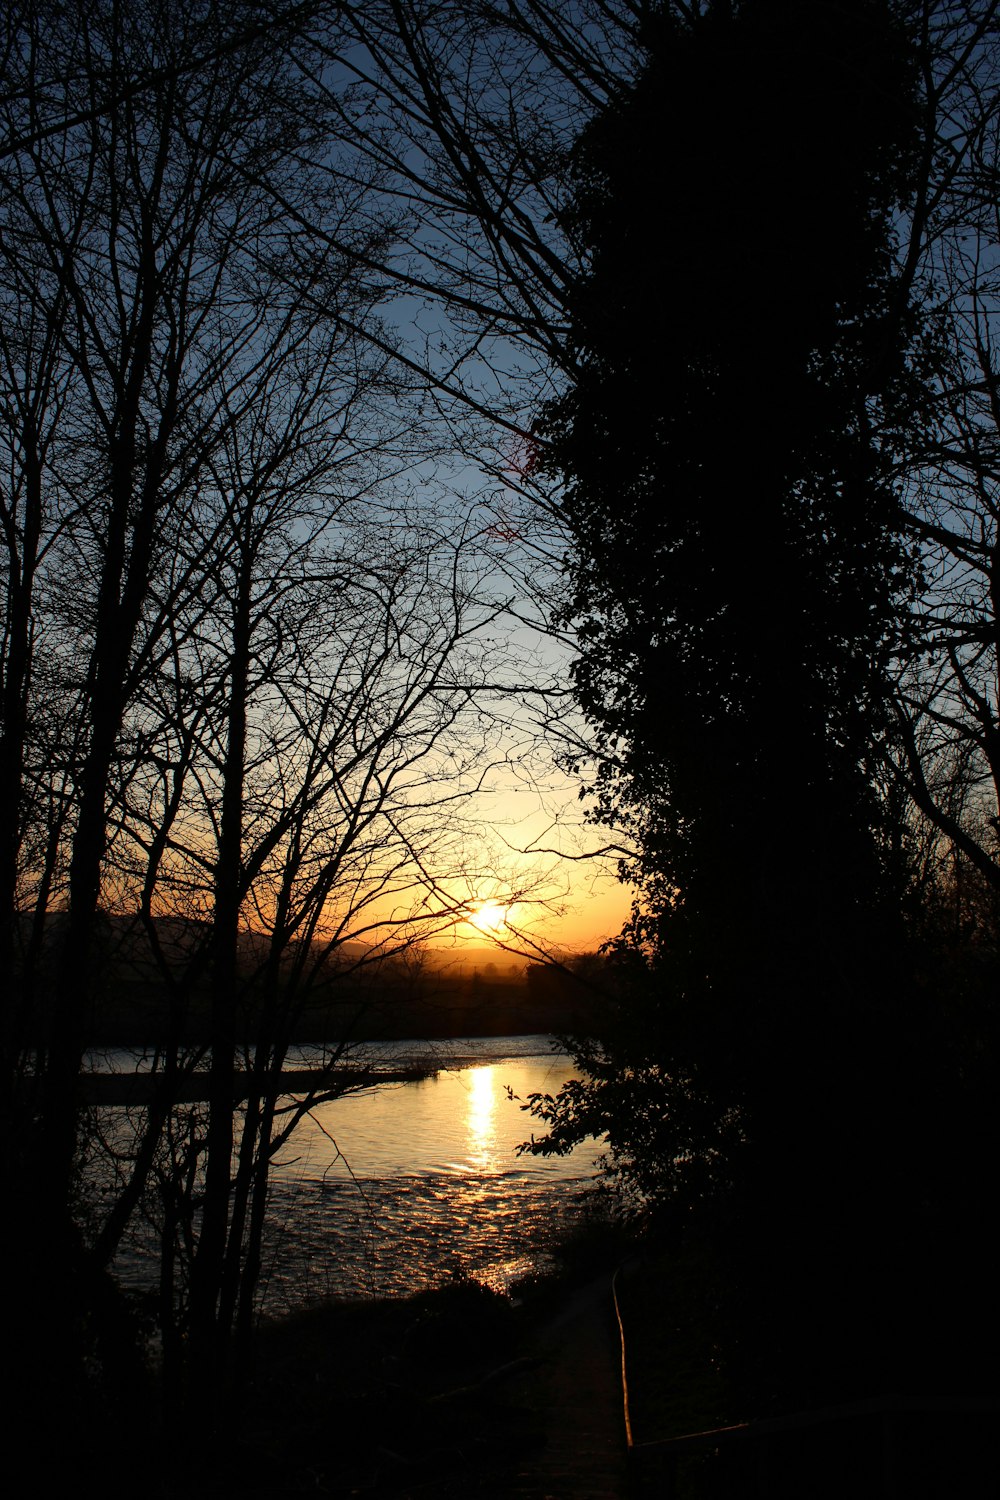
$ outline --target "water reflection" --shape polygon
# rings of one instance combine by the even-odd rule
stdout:
[[[468,1081],[469,1097],[467,1119],[470,1147],[470,1159],[474,1165],[483,1171],[494,1166],[492,1151],[495,1144],[493,1117],[496,1102],[494,1092],[494,1066],[489,1065],[470,1069],[466,1075]]]
[[[598,1146],[581,1147],[565,1157],[518,1157],[516,1146],[530,1134],[532,1121],[520,1107],[531,1092],[554,1093],[572,1071],[568,1057],[550,1051],[546,1038],[535,1037],[477,1043],[479,1055],[422,1083],[382,1088],[324,1105],[294,1140],[295,1153],[276,1165],[274,1177],[275,1221],[283,1228],[272,1244],[269,1290],[271,1306],[295,1305],[311,1295],[402,1295],[462,1275],[501,1289],[545,1260],[547,1244],[581,1214],[580,1194],[593,1182]],[[344,1156],[337,1160],[331,1136]]]
[[[461,1063],[419,1083],[386,1085],[323,1104],[307,1119],[272,1165],[270,1217],[262,1287],[267,1310],[277,1312],[325,1296],[402,1295],[466,1275],[500,1289],[543,1261],[552,1238],[580,1216],[580,1193],[593,1183],[598,1146],[580,1147],[565,1157],[517,1156],[516,1146],[529,1135],[533,1122],[520,1106],[531,1092],[554,1093],[573,1071],[569,1058],[551,1051],[544,1036],[454,1044]],[[155,1246],[134,1244],[131,1267],[119,1266],[133,1280],[148,1281],[155,1273]],[[385,1047],[386,1058],[398,1063],[400,1051]]]

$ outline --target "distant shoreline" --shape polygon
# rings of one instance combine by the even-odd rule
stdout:
[[[354,1045],[359,1049],[370,1045],[393,1048],[381,1066],[369,1059],[358,1061],[346,1056],[329,1066],[294,1066],[282,1068],[280,1095],[313,1095],[321,1102],[389,1084],[419,1082],[433,1077],[442,1071],[477,1066],[478,1053],[446,1048],[448,1044],[498,1043],[494,1051],[502,1051],[502,1042],[535,1038],[556,1044],[549,1051],[561,1051],[556,1033],[544,1028],[492,1035],[474,1036],[466,1032],[448,1037],[411,1036],[399,1038],[358,1040]],[[107,1107],[145,1106],[152,1102],[166,1082],[166,1074],[143,1066],[143,1056],[154,1050],[147,1044],[115,1045],[106,1049],[112,1052],[135,1052],[137,1065],[114,1072],[113,1066],[80,1074],[80,1099],[84,1105]],[[208,1102],[209,1074],[207,1068],[180,1071],[170,1092],[173,1104]],[[233,1097],[234,1105],[246,1100],[254,1075],[238,1070]]]

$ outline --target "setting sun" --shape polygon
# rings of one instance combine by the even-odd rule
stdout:
[[[467,919],[472,926],[484,933],[495,934],[505,927],[506,922],[509,911],[509,907],[492,900],[483,903],[470,913]]]

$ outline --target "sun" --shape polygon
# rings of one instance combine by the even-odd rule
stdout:
[[[489,900],[478,905],[475,910],[471,911],[467,919],[470,924],[484,934],[496,935],[505,928],[509,910],[508,906],[493,900]]]

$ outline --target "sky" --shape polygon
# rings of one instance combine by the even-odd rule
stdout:
[[[497,874],[472,885],[469,903],[470,920],[456,925],[454,931],[436,940],[439,945],[450,942],[482,944],[484,938],[532,952],[535,946],[555,953],[592,951],[621,930],[630,910],[630,888],[618,881],[612,857],[586,857],[586,850],[599,847],[604,831],[583,824],[577,782],[553,774],[547,788],[512,787],[478,795],[477,814],[500,847]]]
[[[456,511],[471,510],[482,535],[491,572],[484,579],[485,594],[504,605],[489,626],[499,665],[499,680],[509,688],[486,698],[498,726],[491,767],[463,815],[480,826],[483,877],[470,883],[467,900],[473,913],[488,903],[501,921],[458,923],[451,940],[482,943],[484,932],[508,946],[523,938],[525,950],[592,951],[620,931],[630,912],[631,890],[617,879],[618,853],[598,853],[614,843],[614,832],[588,822],[589,802],[584,793],[588,768],[585,758],[578,774],[560,765],[560,752],[586,743],[586,726],[574,703],[570,687],[574,646],[572,634],[554,625],[566,541],[544,500],[522,472],[508,435],[499,434],[499,460],[485,447],[481,464],[462,466],[451,474]]]

